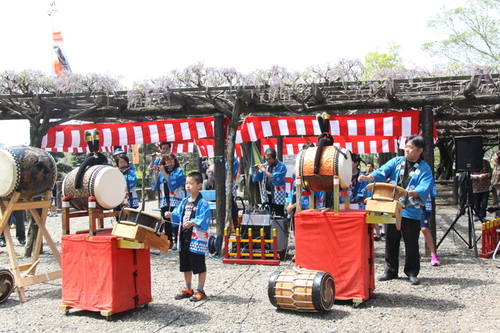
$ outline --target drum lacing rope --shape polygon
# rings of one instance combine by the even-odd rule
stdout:
[[[293,298],[295,295],[308,296],[312,296],[312,289],[313,285],[300,284],[296,283],[295,278],[292,282],[291,280],[292,286],[291,290],[293,294],[289,296],[283,295],[277,295],[275,292],[275,298],[278,298],[291,300],[291,303],[285,303],[288,305],[293,305],[298,310],[305,310],[310,311],[312,306],[313,309],[314,307],[311,299],[311,306],[307,307],[302,306],[298,306],[297,303],[303,303],[308,301],[306,300],[302,300],[300,301]],[[307,277],[301,277],[301,280],[308,279],[306,280],[313,282],[312,278],[316,275],[317,271],[312,271],[298,267],[293,267],[293,270],[301,274],[307,274]],[[285,290],[290,291],[290,288],[281,287],[276,284],[285,282],[289,283],[290,281],[276,281],[275,289],[280,290]],[[303,292],[297,292],[294,287],[301,287],[305,289],[305,290],[310,289],[311,293]]]
[[[346,161],[348,158],[347,154],[341,148],[337,146],[333,146],[335,149],[334,158],[334,163],[332,163],[332,168],[333,176],[337,175],[339,178],[339,181],[341,177],[339,164],[340,162],[339,158],[339,154],[343,156]],[[327,179],[325,179],[324,175],[318,174],[313,174],[315,182],[310,181],[313,184],[308,184],[315,188],[319,185],[323,192],[325,188],[331,188],[331,182]],[[303,176],[303,167],[305,156],[303,149],[299,154],[298,158],[299,160],[298,172],[301,177],[301,183],[303,189],[310,190],[305,184],[306,183]]]
[[[301,187],[304,188],[305,183],[304,185],[303,172],[303,164],[305,156],[305,150],[303,150],[300,152],[299,159],[299,171],[298,169],[299,176],[301,180],[300,179],[301,184]]]

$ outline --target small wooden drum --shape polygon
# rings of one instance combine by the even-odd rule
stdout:
[[[392,224],[396,224],[396,229],[401,231],[401,226],[402,216],[401,211],[405,208],[405,204],[398,199],[407,197],[407,192],[405,189],[394,184],[382,183],[371,183],[366,186],[367,191],[373,192],[370,198],[365,199],[366,208],[365,208],[368,213],[366,220],[366,223],[379,224],[385,223]]]
[[[316,152],[319,147],[312,147],[301,151],[297,157],[295,167],[295,174],[301,178],[302,187],[309,190],[316,191],[333,191],[334,187],[334,176],[339,176],[340,185],[342,189],[347,189],[350,184],[352,176],[352,163],[350,151],[344,148],[329,146],[324,147],[320,164],[319,174],[314,174],[314,163]]]
[[[372,199],[381,200],[389,200],[387,201],[397,200],[400,198],[405,198],[407,195],[407,191],[403,188],[394,184],[391,184],[378,182],[376,183],[371,183],[367,185],[366,190],[372,193]]]
[[[278,308],[303,312],[323,312],[331,309],[335,300],[335,289],[334,280],[331,274],[327,272],[299,269],[297,268],[293,270],[288,270],[281,272],[277,271],[272,274],[268,284],[268,295],[271,302],[274,306]]]
[[[2,267],[0,267],[0,304],[7,300],[13,290],[15,285],[14,282],[14,277],[11,271]]]
[[[146,212],[130,208],[124,208],[121,213],[119,219],[121,221],[125,221],[132,222],[149,227],[150,228],[155,229],[157,224],[161,220],[160,217],[150,214]]]
[[[71,206],[78,210],[88,210],[88,197],[93,195],[96,199],[97,207],[104,209],[111,209],[121,204],[126,196],[126,183],[122,174],[119,170],[108,165],[93,165],[86,169],[83,177],[82,186],[79,190],[75,188],[75,180],[78,168],[73,170],[67,174],[62,183],[62,194],[64,197],[71,196],[70,202]]]
[[[15,192],[21,192],[21,197],[26,198],[36,197],[53,188],[56,180],[56,164],[52,156],[47,152],[38,148],[26,146],[14,146],[0,149],[0,197],[9,197]]]
[[[162,233],[158,232],[151,228],[147,226],[137,224],[132,222],[124,221],[116,222],[115,221],[112,232],[112,235],[133,241],[136,241],[142,243],[146,246],[152,247],[158,249],[163,252],[168,252],[170,246],[170,242],[167,236]]]

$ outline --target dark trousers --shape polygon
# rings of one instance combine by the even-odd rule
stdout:
[[[170,211],[170,212],[174,210],[174,207],[162,207],[161,210],[161,216],[163,221],[164,219],[163,228],[164,234],[166,235],[171,242],[176,241],[177,235],[178,225],[173,226],[170,219],[165,219],[164,214],[166,211]]]
[[[266,204],[271,208],[271,213],[273,213],[277,216],[286,217],[284,209],[284,205],[280,205],[273,203],[273,199],[272,195],[268,195],[267,197],[268,201],[263,203]]]
[[[473,206],[475,210],[475,211],[478,215],[478,217],[485,219],[486,215],[486,210],[488,202],[489,196],[489,191],[485,191],[487,192],[475,193],[473,195]]]
[[[231,218],[232,222],[235,229],[239,227],[238,222],[238,212],[239,210],[236,201],[234,197],[232,197],[232,201]]]
[[[15,218],[16,230],[16,238],[20,241],[25,241],[26,238],[25,233],[25,211],[23,210],[17,210],[12,212],[11,218]],[[4,239],[4,237],[3,232],[0,236],[0,239]],[[6,228],[10,227],[8,224]]]
[[[399,252],[401,237],[403,237],[405,248],[405,252],[406,256],[405,261],[404,272],[408,277],[409,275],[418,276],[420,267],[419,248],[420,222],[421,221],[402,217],[402,223],[401,230],[397,230],[395,224],[387,224],[386,238],[385,259],[387,267],[386,272],[391,275],[397,275],[399,268]]]
[[[272,204],[270,204],[271,207],[273,212],[274,212],[276,216],[286,217],[284,209],[284,205]]]

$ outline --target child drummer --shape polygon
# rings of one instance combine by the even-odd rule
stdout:
[[[208,244],[208,231],[210,220],[210,208],[209,204],[202,196],[199,192],[203,184],[203,176],[198,172],[192,172],[186,177],[185,189],[189,197],[183,199],[181,203],[171,212],[165,212],[164,217],[171,220],[174,225],[179,223],[179,230],[178,245],[180,261],[180,271],[184,273],[185,287],[174,298],[178,300],[188,298],[192,301],[200,301],[206,299],[204,288],[207,274],[206,270],[205,255]],[[192,278],[193,274],[198,274],[198,285],[196,289],[192,290]]]

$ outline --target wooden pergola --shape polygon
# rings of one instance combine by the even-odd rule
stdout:
[[[433,147],[433,120],[436,125],[439,142],[453,142],[454,136],[481,135],[485,147],[498,146],[500,125],[500,75],[479,73],[471,76],[395,79],[350,82],[342,81],[324,83],[221,87],[161,88],[144,91],[135,90],[131,91],[10,95],[0,95],[0,119],[32,119],[38,128],[32,127],[32,135],[42,137],[50,127],[72,119],[99,123],[139,121],[215,116],[216,160],[216,177],[224,178],[224,137],[224,116],[230,118],[228,150],[232,151],[236,126],[246,115],[261,116],[284,116],[313,115],[323,112],[333,115],[375,113],[416,109],[421,110],[421,129],[428,147]],[[218,188],[218,200],[225,202],[225,185],[221,183]],[[434,163],[433,151],[428,149],[425,158],[430,164]],[[218,221],[225,221],[225,212],[218,210]],[[449,160],[454,155],[450,152],[450,156],[442,157]]]
[[[257,116],[314,115],[321,112],[337,115],[349,113],[364,113],[419,109],[427,106],[432,108],[434,118],[440,138],[451,138],[457,135],[483,135],[486,145],[496,145],[500,118],[500,74],[479,74],[471,76],[442,77],[413,79],[389,79],[382,81],[335,82],[316,84],[265,86],[219,87],[168,88],[151,91],[127,91],[74,93],[11,95],[0,95],[0,119],[24,119],[28,116],[33,117],[42,110],[48,110],[49,120],[74,118],[82,121],[101,122],[120,122],[210,116],[219,112],[231,118],[234,105],[237,100],[242,102],[240,116],[251,115]]]

